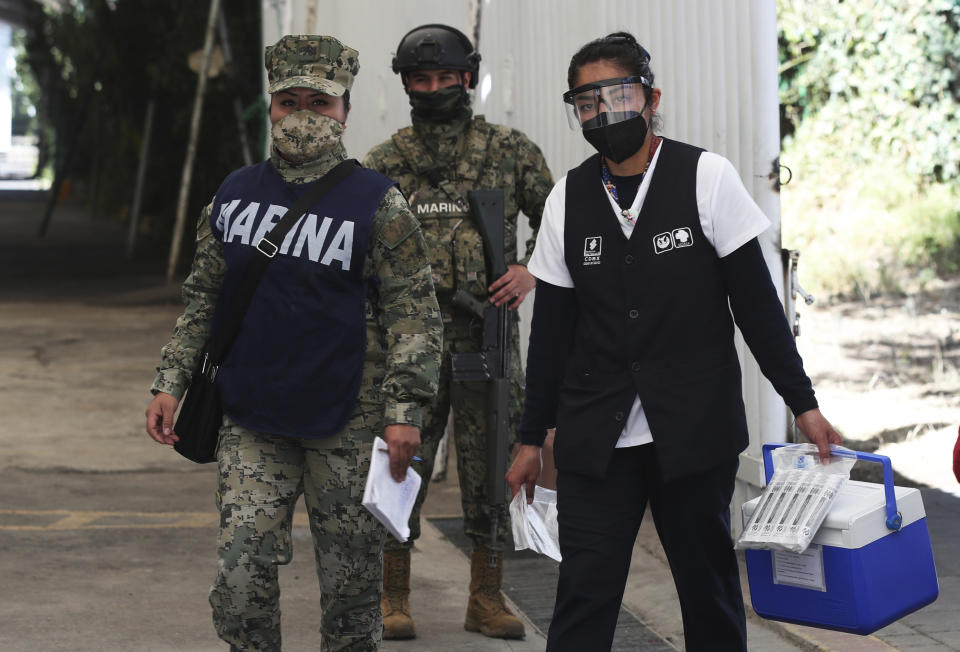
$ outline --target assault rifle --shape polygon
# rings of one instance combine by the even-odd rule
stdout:
[[[464,290],[457,290],[452,303],[482,319],[481,351],[451,354],[453,381],[487,381],[487,496],[491,511],[491,567],[497,564],[497,530],[506,499],[505,478],[508,456],[510,397],[510,368],[509,363],[511,315],[506,303],[497,307],[487,301],[479,301]],[[476,190],[467,192],[470,213],[483,240],[489,280],[497,279],[506,273],[504,231],[504,195],[502,190]]]

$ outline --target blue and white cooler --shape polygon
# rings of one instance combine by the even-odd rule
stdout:
[[[889,457],[857,452],[857,458],[883,464],[884,484],[849,481],[842,487],[823,523],[807,549],[801,554],[776,550],[746,550],[745,555],[753,609],[764,618],[864,635],[869,634],[934,601],[938,595],[938,583],[921,494],[916,488],[894,487]],[[768,484],[773,473],[771,451],[784,444],[765,444],[763,449],[766,480]],[[742,505],[743,524],[748,522],[760,499],[756,498]]]

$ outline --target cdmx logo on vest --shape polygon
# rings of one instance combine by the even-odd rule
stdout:
[[[591,236],[584,239],[584,258],[583,265],[599,265],[602,248],[602,236]]]
[[[653,237],[653,242],[655,253],[658,254],[664,253],[672,250],[691,246],[693,242],[691,229],[687,227],[681,227],[668,232],[664,232]]]

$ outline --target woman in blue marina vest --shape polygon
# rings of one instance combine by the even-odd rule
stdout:
[[[231,172],[199,218],[194,262],[184,285],[185,310],[163,352],[146,417],[149,436],[168,446],[179,440],[172,421],[208,333],[218,333],[230,315],[229,307],[254,255],[272,258],[253,294],[237,336],[216,375],[224,416],[217,447],[217,505],[220,512],[217,574],[209,594],[216,633],[234,650],[281,650],[279,567],[292,561],[294,508],[302,494],[312,535],[320,592],[317,602],[318,649],[366,652],[378,649],[382,633],[380,606],[384,528],[361,503],[372,455],[388,455],[392,477],[400,483],[418,447],[422,413],[436,394],[443,326],[434,292],[426,246],[419,225],[393,180],[357,165],[303,214],[272,253],[257,246],[306,191],[348,158],[341,138],[350,109],[350,89],[359,70],[358,52],[329,35],[286,35],[264,52],[270,95],[271,149],[268,160]],[[373,451],[376,436],[382,437],[388,448]]]
[[[527,364],[525,408],[519,431],[523,447],[506,477],[514,494],[525,484],[532,499],[546,430],[555,426],[560,545],[563,558],[547,651],[610,649],[638,528],[648,503],[672,571],[681,604],[686,650],[746,650],[745,618],[737,564],[730,533],[729,508],[740,454],[748,442],[739,363],[734,345],[734,322],[739,327],[761,368],[796,416],[797,425],[825,459],[841,437],[821,414],[756,238],[771,224],[749,196],[732,164],[721,156],[654,134],[661,91],[655,87],[648,52],[628,33],[619,32],[586,44],[571,60],[564,99],[570,122],[599,151],[558,182],[548,198],[529,271],[538,279]]]

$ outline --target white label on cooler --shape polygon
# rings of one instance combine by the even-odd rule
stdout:
[[[772,551],[774,583],[816,590],[825,592],[826,590],[823,566],[822,545],[810,545],[804,552],[799,554],[786,551],[776,550]]]

